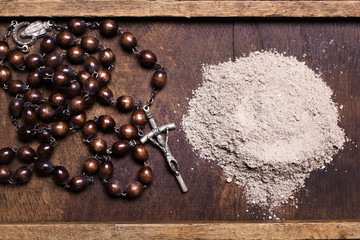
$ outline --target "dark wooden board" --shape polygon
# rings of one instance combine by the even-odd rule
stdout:
[[[155,177],[153,184],[136,200],[113,199],[107,196],[99,179],[84,192],[77,194],[69,193],[54,184],[50,178],[40,178],[36,176],[25,186],[8,186],[0,185],[0,223],[61,222],[149,222],[208,221],[241,221],[262,219],[266,213],[256,208],[250,208],[248,213],[242,187],[225,183],[225,176],[217,165],[201,159],[193,152],[180,128],[181,117],[186,112],[187,102],[191,95],[191,91],[201,83],[201,63],[214,64],[257,50],[274,48],[305,61],[313,69],[317,68],[336,95],[334,100],[343,106],[341,124],[354,143],[348,143],[345,148],[325,171],[313,172],[306,183],[306,187],[295,196],[300,199],[298,208],[286,205],[277,210],[277,216],[289,220],[359,220],[359,165],[357,159],[359,151],[355,146],[358,140],[358,125],[357,118],[359,93],[359,48],[360,26],[359,22],[267,21],[183,21],[130,20],[119,22],[124,30],[133,32],[138,39],[140,49],[151,49],[157,54],[159,62],[169,69],[169,80],[167,86],[158,95],[152,109],[158,124],[173,122],[179,127],[170,133],[169,145],[179,163],[181,172],[189,188],[189,192],[185,194],[181,193],[160,152],[149,144],[150,164],[153,168]],[[149,79],[152,72],[141,68],[133,56],[123,52],[118,46],[118,39],[103,41],[104,45],[116,51],[116,65],[110,85],[115,95],[129,94],[144,102],[150,94]],[[60,141],[53,157],[53,163],[67,167],[72,175],[79,174],[84,160],[89,154],[87,147],[81,142],[81,133],[75,133]],[[7,105],[11,98],[1,91],[0,146],[19,145],[12,125],[7,112]],[[139,166],[129,158],[115,160],[115,175],[125,185],[130,181],[135,179]],[[88,112],[87,117],[91,119],[94,115],[111,114],[119,125],[128,121],[129,115],[120,114],[113,108],[96,105]],[[0,26],[0,33],[4,34],[7,23],[5,20]],[[109,143],[115,141],[115,136],[104,135]],[[25,79],[25,74],[15,73],[16,78]]]

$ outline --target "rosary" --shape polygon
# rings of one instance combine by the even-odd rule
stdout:
[[[113,197],[137,198],[153,181],[153,173],[148,162],[148,153],[144,145],[148,140],[161,150],[182,191],[187,193],[187,188],[178,170],[178,164],[168,148],[168,132],[175,128],[175,124],[168,124],[158,127],[150,110],[157,92],[162,89],[167,80],[167,73],[165,68],[158,64],[156,55],[150,50],[138,50],[136,37],[131,33],[122,31],[115,21],[109,19],[99,22],[86,22],[80,19],[72,19],[64,26],[56,25],[53,21],[19,22],[13,20],[0,44],[0,84],[14,98],[9,104],[9,112],[19,140],[25,143],[36,139],[40,144],[36,150],[27,145],[21,146],[5,147],[0,150],[0,183],[23,184],[29,181],[34,172],[40,176],[52,176],[56,184],[75,192],[81,191],[94,181],[94,176],[98,175],[105,187],[106,192]],[[151,78],[152,93],[145,105],[128,95],[120,96],[115,101],[112,91],[107,85],[111,78],[111,72],[115,66],[115,54],[111,49],[103,46],[97,38],[88,35],[78,39],[87,29],[99,29],[102,36],[109,38],[119,36],[122,49],[135,55],[142,67],[155,70]],[[58,141],[69,133],[81,130],[84,142],[93,154],[84,161],[81,175],[70,178],[68,171],[64,166],[55,166],[51,163],[50,158]],[[131,182],[125,187],[113,177],[114,168],[111,157],[124,157],[129,152],[135,161],[142,165],[136,180]],[[130,122],[118,127],[110,115],[102,115],[86,121],[85,111],[97,101],[106,106],[113,105],[122,113],[131,113]],[[15,70],[28,71],[26,83],[21,80],[13,80],[10,66],[5,65],[6,60]],[[109,147],[106,141],[96,135],[98,131],[117,134],[118,140]],[[40,45],[41,53],[33,53],[25,56],[29,51],[29,47],[35,43],[38,38],[42,38]],[[15,156],[25,165],[12,172],[8,165]],[[46,99],[38,89],[43,85],[54,90]],[[70,64],[83,64],[84,70],[76,72],[71,66],[62,62],[65,57]],[[18,46],[11,49],[7,41],[10,35]],[[152,130],[144,135],[143,129],[147,121]],[[46,35],[49,31],[53,31],[53,35]],[[55,51],[58,47],[63,49],[59,52]],[[92,55],[98,53],[98,59]]]

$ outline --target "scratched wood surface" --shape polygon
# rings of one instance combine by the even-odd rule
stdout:
[[[191,95],[191,91],[201,83],[201,63],[215,64],[256,50],[273,49],[295,56],[300,60],[305,61],[308,66],[322,74],[324,80],[334,91],[334,101],[345,107],[340,112],[342,126],[351,140],[329,166],[325,170],[312,173],[306,183],[306,187],[296,194],[297,206],[288,204],[277,209],[276,214],[279,219],[294,220],[347,220],[358,221],[360,216],[359,153],[357,146],[359,139],[359,80],[360,70],[359,55],[360,23],[356,21],[349,22],[339,21],[248,21],[223,21],[219,22],[207,20],[198,21],[170,20],[166,21],[146,20],[118,21],[123,29],[134,33],[137,38],[141,49],[151,49],[157,54],[159,62],[168,68],[169,80],[164,90],[160,92],[152,109],[155,117],[159,124],[174,122],[179,127],[170,133],[170,147],[180,166],[180,170],[190,190],[186,195],[181,193],[160,152],[149,144],[150,164],[154,171],[154,182],[138,200],[113,199],[108,197],[98,179],[84,192],[77,194],[70,193],[55,185],[51,178],[42,178],[34,176],[29,183],[23,186],[0,185],[0,223],[78,222],[104,222],[149,223],[195,221],[244,221],[268,219],[268,213],[263,210],[247,206],[243,188],[237,186],[233,183],[225,183],[225,176],[217,165],[201,159],[192,150],[180,128],[181,117],[186,112],[187,102]],[[133,55],[125,53],[118,47],[118,39],[105,39],[103,44],[116,52],[116,65],[110,85],[115,95],[129,94],[140,100],[146,101],[150,93],[149,82],[151,72],[140,67]],[[81,133],[74,133],[59,142],[53,157],[53,163],[67,167],[71,175],[80,174],[83,160],[89,155],[88,148],[81,142]],[[0,147],[19,145],[12,125],[7,112],[7,105],[11,98],[3,90],[0,94]],[[139,166],[129,158],[115,160],[115,176],[125,185],[131,180],[135,179]],[[88,120],[95,115],[108,114],[113,115],[118,125],[128,121],[129,115],[119,114],[114,108],[97,105],[87,112]],[[8,22],[4,20],[0,25],[0,34],[3,35]],[[26,75],[17,71],[14,78],[25,79]],[[114,136],[104,135],[109,142],[116,141]],[[18,166],[16,162],[11,167]]]

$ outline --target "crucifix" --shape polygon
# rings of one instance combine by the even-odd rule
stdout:
[[[177,126],[173,123],[168,124],[158,127],[153,117],[149,107],[150,106],[146,105],[142,108],[145,112],[150,126],[152,130],[141,138],[140,141],[143,144],[149,140],[155,145],[160,148],[163,153],[168,164],[178,183],[183,193],[186,193],[188,190],[178,168],[178,164],[176,160],[171,153],[168,144],[168,134],[169,130],[173,130]],[[165,140],[161,134],[165,132]]]

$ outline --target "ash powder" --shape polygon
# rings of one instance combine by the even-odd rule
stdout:
[[[247,203],[271,210],[293,199],[294,192],[303,186],[311,171],[321,168],[332,161],[332,156],[342,149],[345,141],[344,131],[338,125],[339,117],[336,104],[332,101],[332,91],[313,70],[307,67],[304,62],[300,62],[294,57],[287,57],[275,51],[252,52],[248,56],[215,65],[203,65],[203,84],[193,92],[193,96],[190,100],[187,114],[183,116],[182,127],[191,145],[205,159],[216,161],[223,169],[227,177],[235,179],[236,184],[245,186]]]

